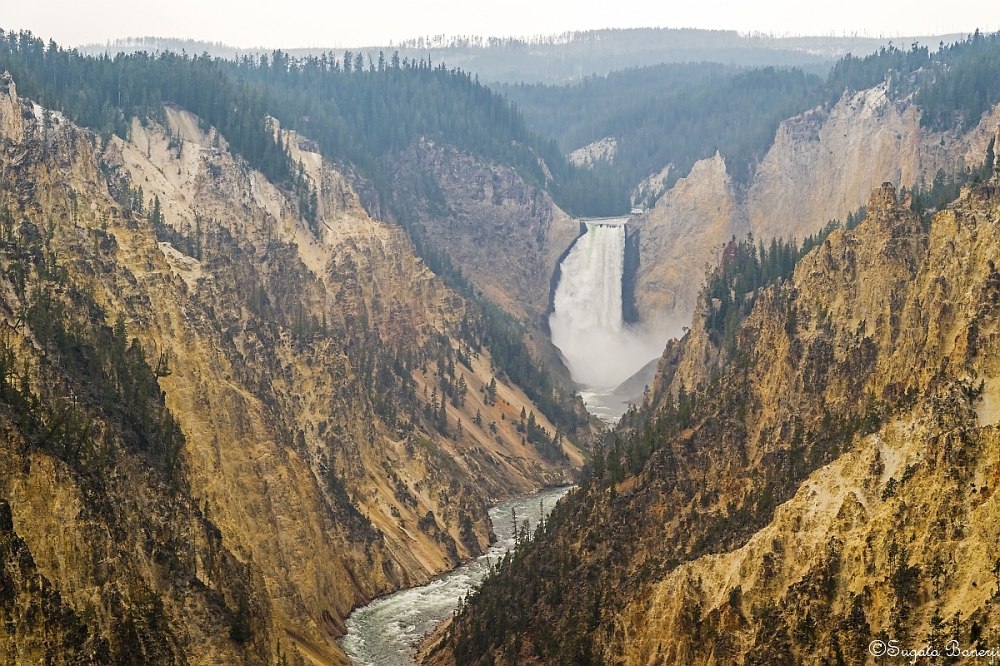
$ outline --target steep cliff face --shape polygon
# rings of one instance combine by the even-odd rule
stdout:
[[[167,367],[156,362],[156,348],[130,339],[117,305],[128,299],[133,316],[148,316],[150,301],[136,290],[138,278],[118,260],[129,230],[108,195],[89,136],[54,117],[52,126],[40,128],[31,106],[17,99],[12,82],[7,79],[3,122],[2,161],[3,317],[0,422],[5,463],[0,470],[0,527],[3,531],[2,612],[7,629],[3,641],[4,660],[13,663],[178,663],[195,658],[207,661],[266,663],[280,646],[289,647],[280,616],[273,612],[262,574],[245,551],[238,558],[186,481],[182,449],[184,438],[155,383]],[[316,634],[318,615],[301,617],[302,634]],[[144,257],[155,261],[159,253],[154,242]]]
[[[617,140],[613,137],[606,137],[571,152],[567,157],[570,162],[577,166],[586,167],[592,167],[599,161],[613,162],[615,154],[617,150]]]
[[[733,188],[718,156],[696,164],[691,173],[660,198],[655,207],[638,221],[643,231],[644,254],[637,289],[637,303],[642,320],[675,330],[687,323],[694,312],[706,261],[714,266],[718,247],[733,237],[744,238],[748,232],[767,245],[774,238],[801,240],[820,231],[831,219],[843,222],[864,204],[870,192],[884,181],[909,188],[921,182],[930,183],[940,168],[947,173],[983,163],[989,141],[997,135],[1000,118],[1000,106],[987,113],[976,127],[965,134],[932,132],[920,126],[920,109],[908,100],[894,101],[887,97],[885,85],[844,97],[828,111],[818,108],[781,123],[773,144],[755,172],[752,182],[744,188]]]
[[[404,585],[416,584],[482,551],[492,537],[485,508],[492,501],[572,478],[581,454],[565,440],[541,454],[515,427],[523,407],[551,434],[556,431],[518,389],[500,382],[493,401],[485,389],[492,377],[489,354],[461,332],[465,304],[417,259],[401,231],[368,218],[348,182],[301,139],[286,131],[283,139],[304,167],[296,183],[277,187],[228,153],[225,139],[181,109],[167,108],[166,125],[133,123],[129,140],[101,145],[93,136],[21,99],[7,77],[0,100],[4,251],[11,269],[3,276],[5,455],[0,491],[11,507],[3,535],[3,613],[12,623],[3,652],[19,664],[42,658],[127,663],[141,653],[148,663],[273,663],[280,653],[327,664],[347,661],[334,642],[351,607]],[[316,192],[314,222],[303,208],[311,190]],[[49,626],[32,610],[40,604]]]
[[[802,239],[817,232],[830,219],[844,220],[866,202],[870,192],[885,181],[909,188],[922,181],[929,183],[940,168],[948,174],[966,166],[977,166],[983,162],[989,140],[995,136],[1000,122],[1000,107],[994,108],[967,134],[933,132],[920,126],[920,109],[909,101],[895,102],[889,98],[884,85],[844,98],[827,113],[815,110],[783,122],[779,128],[773,145],[758,168],[746,198],[746,209],[754,236],[766,243],[775,237]]]
[[[407,203],[407,210],[413,217],[403,223],[421,224],[437,247],[447,248],[449,255],[484,294],[510,312],[543,328],[550,298],[550,280],[562,255],[580,234],[579,224],[558,208],[544,190],[528,186],[512,168],[486,164],[452,149],[426,142],[411,148],[396,159],[397,194]]]
[[[734,236],[743,238],[750,229],[738,202],[738,193],[726,170],[724,158],[718,154],[713,158],[696,163],[688,176],[680,180],[662,196],[654,209],[637,218],[634,225],[640,234],[639,265],[636,278],[635,299],[639,315],[646,324],[665,335],[679,335],[682,327],[689,324],[700,289],[700,281],[691,279],[692,275],[703,276],[706,265],[716,265],[719,257],[719,248]]]
[[[937,214],[926,231],[887,183],[872,194],[865,223],[852,232],[838,231],[800,262],[792,280],[764,291],[740,331],[736,353],[728,358],[710,343],[697,344],[698,328],[665,352],[656,391],[643,414],[630,415],[590,486],[570,496],[532,546],[459,618],[429,662],[467,662],[490,654],[497,662],[661,664],[760,663],[870,663],[869,643],[876,638],[916,649],[928,640],[942,651],[952,638],[968,649],[994,646],[995,603],[997,431],[996,388],[999,311],[1000,186],[995,181],[966,193],[952,209]],[[515,619],[500,631],[485,624],[497,602]],[[704,356],[707,349],[715,356],[697,372],[687,355]]]

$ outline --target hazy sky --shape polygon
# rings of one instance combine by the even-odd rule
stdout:
[[[159,0],[0,0],[0,29],[29,29],[37,35],[69,46],[146,35],[224,42],[235,46],[302,47],[375,45],[423,35],[527,36],[606,27],[689,27],[799,34],[858,34],[896,36],[1000,29],[1000,11],[995,0],[952,0],[932,3],[925,0],[667,0],[491,0],[487,2],[463,0]]]

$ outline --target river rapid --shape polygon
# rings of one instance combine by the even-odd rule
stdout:
[[[512,508],[519,524],[528,518],[532,533],[541,516],[547,516],[558,500],[571,489],[564,487],[543,490],[539,493],[502,503],[490,509],[489,513],[497,540],[484,555],[434,579],[425,585],[396,592],[355,610],[347,620],[348,634],[340,640],[340,645],[357,666],[412,666],[415,662],[416,644],[438,624],[451,616],[463,597],[473,591],[486,576],[491,565],[497,562],[515,544]]]

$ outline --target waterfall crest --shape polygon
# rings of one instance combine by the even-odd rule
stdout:
[[[622,322],[622,283],[625,247],[625,226],[622,221],[615,223],[587,223],[587,230],[576,242],[560,266],[560,278],[554,297],[554,309],[549,321],[553,342],[563,354],[575,381],[589,387],[613,388],[627,379],[662,350],[640,333]]]

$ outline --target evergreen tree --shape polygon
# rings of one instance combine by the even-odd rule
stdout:
[[[443,395],[442,395],[438,411],[437,412],[437,428],[442,434],[447,435],[448,433],[448,423],[446,407],[446,401]]]

